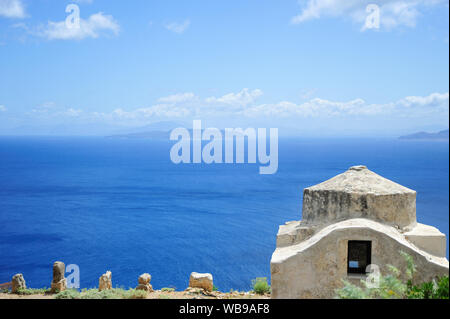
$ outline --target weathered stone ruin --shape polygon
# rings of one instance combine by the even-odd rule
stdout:
[[[143,273],[145,274],[140,275],[138,279],[138,286],[135,288],[138,290],[143,290],[148,292],[152,292],[153,290],[152,286],[150,283],[151,279],[151,275],[147,273]]]
[[[106,273],[99,277],[99,291],[107,290],[112,289],[112,273],[109,271],[106,272]]]
[[[213,278],[212,274],[208,273],[200,273],[192,272],[190,276],[189,285],[189,287],[194,288],[200,288],[205,290],[206,291],[211,292],[213,289]]]
[[[416,219],[416,192],[384,178],[369,170],[364,166],[354,166],[346,172],[320,184],[305,189],[303,199],[303,220],[290,222],[280,226],[277,238],[277,247],[271,258],[271,274],[272,298],[334,298],[335,289],[342,287],[344,279],[357,284],[367,276],[369,264],[377,265],[382,273],[388,273],[388,264],[405,270],[405,262],[398,252],[402,251],[412,256],[417,267],[414,279],[415,283],[429,281],[436,277],[449,274],[449,263],[446,257],[446,237],[436,228],[418,223]]]
[[[53,268],[53,279],[51,283],[51,291],[54,292],[60,292],[66,290],[67,286],[67,282],[65,277],[65,264],[62,262],[58,261],[54,263]]]
[[[12,287],[12,293],[16,293],[22,290],[26,289],[26,283],[22,274],[17,274],[12,277],[12,283],[11,281]]]

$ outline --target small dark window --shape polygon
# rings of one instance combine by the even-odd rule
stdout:
[[[371,241],[348,241],[348,273],[351,274],[366,274],[366,267],[371,264]]]

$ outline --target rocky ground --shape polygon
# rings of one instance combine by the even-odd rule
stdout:
[[[228,293],[220,292],[213,284],[213,278],[211,274],[207,273],[200,273],[192,272],[190,276],[189,287],[183,291],[177,291],[173,288],[164,288],[154,291],[151,283],[151,275],[147,273],[140,275],[138,279],[138,286],[134,289],[113,288],[111,272],[109,270],[99,278],[99,288],[78,290],[74,289],[66,289],[67,285],[67,281],[64,277],[65,269],[65,263],[57,261],[53,266],[53,279],[51,283],[51,288],[37,289],[27,288],[23,274],[17,274],[13,276],[11,283],[5,283],[0,285],[0,299],[266,299],[270,298],[270,287],[267,282],[267,278],[257,278],[252,281],[253,285],[253,291],[247,292],[241,292],[232,290]]]
[[[126,298],[133,299],[270,299],[270,294],[261,295],[250,292],[239,292],[235,291],[226,293],[217,291],[210,292],[197,288],[189,288],[184,291],[167,291],[157,290],[145,294],[141,294],[134,296],[132,295]],[[10,293],[0,293],[0,299],[56,299],[57,294],[52,294],[40,292],[35,294],[28,294],[24,295],[14,294]],[[107,298],[115,298],[112,295]],[[94,295],[92,299],[97,298]]]

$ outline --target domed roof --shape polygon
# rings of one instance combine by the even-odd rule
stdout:
[[[406,229],[416,224],[416,192],[389,180],[373,172],[361,165],[352,167],[345,172],[317,185],[305,189],[303,199],[303,221],[308,224],[325,225],[343,220],[355,218],[365,218]]]
[[[354,166],[350,168],[345,172],[317,185],[307,188],[310,190],[318,190],[341,191],[351,193],[367,193],[379,195],[406,193],[415,193],[415,191],[387,179],[369,170],[366,166],[361,165],[359,166]]]

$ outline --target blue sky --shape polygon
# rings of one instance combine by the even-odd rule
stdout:
[[[0,134],[16,135],[29,134],[80,135],[105,134],[162,121],[171,121],[188,125],[195,119],[201,119],[205,125],[221,127],[279,127],[280,133],[312,136],[394,136],[419,130],[439,130],[448,128],[449,108],[449,27],[448,0],[326,0],[285,1],[265,0],[226,1],[190,0],[147,1],[93,0],[64,1],[60,0],[0,0]],[[79,5],[81,21],[80,28],[69,30],[66,25],[66,6],[72,3]],[[380,28],[364,29],[367,17],[366,6],[372,3],[380,8]]]

